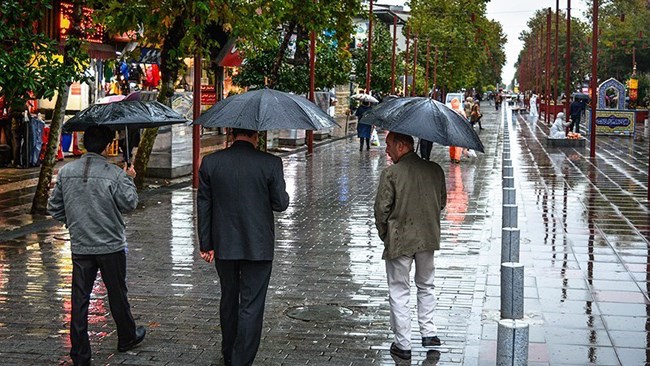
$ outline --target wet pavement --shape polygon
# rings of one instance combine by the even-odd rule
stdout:
[[[525,266],[525,317],[530,323],[529,361],[535,365],[586,364],[625,365],[650,363],[650,311],[648,299],[649,227],[646,193],[648,143],[641,128],[636,138],[598,137],[598,159],[589,160],[589,149],[546,148],[544,123],[519,118],[509,125],[521,232],[521,261]],[[392,339],[381,241],[375,231],[372,205],[380,172],[389,164],[383,146],[359,153],[356,137],[318,146],[311,157],[302,152],[284,156],[285,174],[291,203],[287,211],[277,215],[276,257],[268,296],[262,343],[255,363],[259,365],[396,365],[388,351]],[[186,185],[179,184],[142,194],[139,208],[127,217],[129,295],[136,321],[150,329],[142,346],[125,354],[116,352],[117,340],[103,284],[98,280],[91,304],[91,338],[95,364],[152,365],[220,365],[219,288],[215,269],[199,259],[196,243],[194,204],[195,192]],[[458,165],[450,164],[447,147],[433,146],[432,159],[440,163],[447,175],[448,203],[442,224],[442,249],[436,254],[437,322],[443,345],[430,352],[420,346],[417,321],[413,318],[413,361],[397,364],[428,365],[494,365],[496,358],[496,342],[499,307],[501,212],[501,149],[503,129],[500,114],[484,105],[484,129],[480,133],[487,152]],[[60,224],[13,235],[0,243],[0,365],[67,365],[71,265],[67,232]],[[10,206],[1,213],[10,219]]]

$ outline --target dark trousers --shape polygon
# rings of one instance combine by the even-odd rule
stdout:
[[[365,140],[366,149],[369,150],[370,146],[370,138],[365,138],[361,137],[360,140],[360,147],[359,151],[361,151],[363,150],[364,142]]]
[[[100,255],[72,255],[73,268],[72,283],[72,304],[70,329],[71,347],[70,355],[75,365],[82,365],[89,364],[91,357],[91,352],[88,334],[88,310],[90,298],[98,269],[101,271],[102,278],[107,290],[111,314],[117,326],[118,341],[119,345],[127,344],[135,339],[135,323],[130,310],[130,306],[127,298],[126,275],[126,256],[124,250],[115,253]]]
[[[571,115],[571,125],[569,126],[569,130],[572,131],[576,132],[574,133],[579,133],[580,127],[580,123],[581,115],[579,114],[575,115]]]
[[[423,159],[428,160],[430,160],[430,156],[432,149],[432,142],[424,139],[420,139],[419,141],[420,155]]]
[[[220,280],[221,287],[220,318],[222,333],[222,352],[226,365],[239,366],[252,365],[259,347],[262,331],[265,302],[272,266],[272,261],[222,260],[216,260],[215,264]]]

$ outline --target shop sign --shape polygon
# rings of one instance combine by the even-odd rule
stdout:
[[[87,7],[83,7],[83,15],[84,15],[81,26],[82,29],[86,35],[85,40],[94,43],[102,43],[104,32],[103,26],[94,23],[92,17],[93,9]],[[60,19],[60,36],[61,40],[66,40],[70,29],[73,10],[73,5],[70,3],[61,2]]]
[[[216,102],[216,93],[215,86],[213,85],[201,85],[201,105],[214,105]]]

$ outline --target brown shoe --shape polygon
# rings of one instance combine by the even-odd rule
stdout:
[[[395,343],[392,343],[390,349],[390,354],[394,356],[404,360],[410,360],[411,358],[411,350],[402,350],[397,347]]]

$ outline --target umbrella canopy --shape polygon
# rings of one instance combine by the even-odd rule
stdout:
[[[421,138],[447,146],[453,146],[466,147],[477,151],[484,152],[484,148],[478,136],[467,119],[441,103],[429,98],[421,97],[411,97],[393,99],[380,104],[365,114],[359,122],[377,126],[388,130]]]
[[[197,119],[193,123],[207,127],[224,127],[237,128],[260,131],[286,129],[318,130],[338,126],[334,120],[314,103],[304,97],[270,89],[260,89],[229,97],[217,103]]]
[[[104,104],[96,104],[85,109],[79,112],[65,123],[63,127],[64,132],[79,131],[83,131],[88,127],[94,125],[104,125],[115,128],[148,128],[188,122],[186,119],[169,107],[156,101],[120,101]]]
[[[586,94],[582,93],[573,93],[572,97],[573,96],[576,100],[587,100],[587,102],[590,98],[590,96]]]
[[[358,100],[362,102],[375,103],[379,103],[379,101],[371,95],[369,94],[361,93],[363,94],[355,94],[350,97],[357,100]]]

